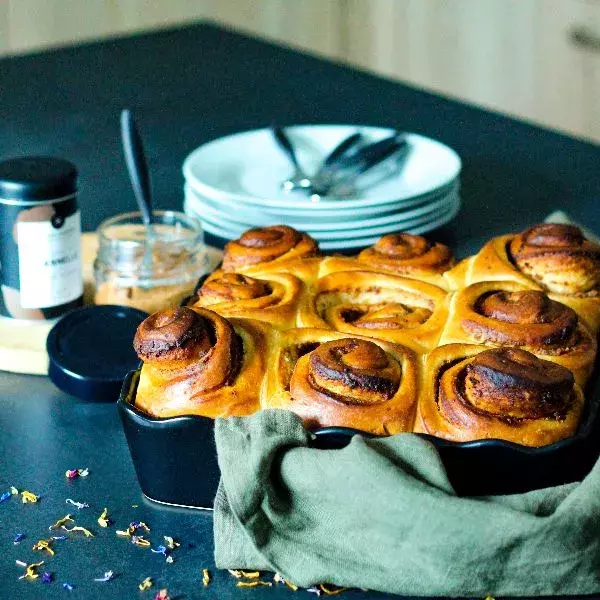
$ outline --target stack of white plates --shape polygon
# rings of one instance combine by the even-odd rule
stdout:
[[[408,158],[400,168],[388,161],[357,181],[358,189],[353,197],[337,198],[325,197],[316,202],[300,190],[286,194],[280,184],[292,174],[293,170],[288,159],[274,141],[270,130],[262,129],[237,134],[218,139],[199,147],[188,156],[183,167],[185,181],[185,212],[200,218],[206,231],[223,239],[236,239],[247,229],[277,224],[285,224],[308,233],[316,239],[324,251],[357,248],[373,244],[384,234],[401,231],[417,234],[426,233],[452,220],[460,208],[459,186],[460,158],[452,149],[434,140],[414,134],[406,135],[411,148]],[[350,126],[315,125],[285,128],[296,149],[299,160],[308,173],[316,171],[324,157],[343,139],[359,130],[368,141],[375,141],[393,134],[391,129]]]

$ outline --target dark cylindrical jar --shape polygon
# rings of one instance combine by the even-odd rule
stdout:
[[[76,196],[77,190],[77,170],[69,161],[51,157],[24,157],[0,161],[0,315],[11,318],[40,320],[56,318],[71,309],[81,305],[83,300],[83,286],[81,262],[81,225]]]

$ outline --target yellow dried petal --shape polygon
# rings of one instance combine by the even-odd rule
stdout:
[[[36,572],[37,568],[44,564],[44,561],[40,561],[40,562],[27,565],[26,568],[25,573],[18,578],[21,579],[25,579],[27,578],[32,579],[36,579],[40,576]]]
[[[147,577],[140,583],[138,587],[140,591],[144,591],[152,587],[153,585],[153,581],[151,577]]]
[[[143,547],[147,547],[151,546],[151,541],[147,540],[141,536],[133,536],[132,541],[133,544]]]
[[[39,497],[33,493],[26,490],[25,490],[21,492],[22,500],[23,503],[35,503],[37,502]]]
[[[204,586],[208,586],[209,585],[211,580],[210,571],[207,569],[203,569],[202,574],[203,572],[203,576],[202,581]]]
[[[51,537],[50,539],[43,539],[36,542],[32,548],[35,551],[47,551],[50,555],[54,555],[55,553],[53,549],[50,546],[53,541]]]
[[[64,525],[69,522],[74,522],[74,520],[69,513],[66,516],[56,521],[53,525],[49,526],[49,530],[55,529],[58,528],[63,528]]]
[[[103,512],[101,514],[98,518],[97,521],[100,526],[104,528],[108,527],[110,523],[108,516],[107,508],[104,508]]]
[[[319,584],[319,588],[327,595],[337,595],[342,593],[348,590],[348,588],[341,587],[339,588],[329,589],[323,584]]]
[[[271,587],[272,583],[271,582],[267,582],[260,580],[253,580],[255,581],[250,581],[246,582],[242,581],[237,582],[236,585],[238,587],[242,587],[246,588],[253,587],[264,586]]]

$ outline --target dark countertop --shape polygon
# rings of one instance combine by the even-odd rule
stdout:
[[[202,142],[234,131],[279,123],[364,123],[414,131],[440,139],[456,149],[463,159],[463,209],[456,221],[432,235],[449,243],[462,256],[475,250],[490,236],[524,228],[558,208],[566,209],[574,219],[600,232],[600,149],[595,146],[452,101],[206,25],[196,26],[2,60],[0,67],[2,157],[29,154],[52,154],[71,159],[81,170],[80,202],[84,229],[93,229],[103,218],[135,207],[122,159],[118,123],[121,108],[134,108],[147,146],[158,208],[181,208],[183,180],[180,169],[184,157]],[[160,587],[168,587],[172,598],[217,597],[279,598],[291,592],[284,589],[238,590],[228,573],[216,573],[212,565],[212,520],[210,514],[159,507],[142,499],[114,405],[82,403],[56,390],[46,378],[0,374],[0,493],[12,485],[41,494],[39,504],[22,504],[15,496],[0,505],[0,570],[5,598],[63,598],[70,593],[61,587],[66,580],[74,584],[73,598],[152,598]],[[87,539],[72,533],[73,540],[55,542],[56,556],[47,557],[45,567],[56,575],[54,584],[17,580],[22,571],[14,560],[45,560],[30,548],[36,540],[50,536],[47,526],[67,513],[78,513],[78,524],[90,527],[97,537]],[[173,564],[114,535],[115,529],[124,529],[132,519],[148,522],[156,546],[166,534],[182,540]],[[89,478],[69,481],[63,476],[66,468],[90,467]],[[117,524],[104,531],[95,522],[105,505]],[[142,595],[136,585],[146,576],[155,577],[156,586]],[[91,581],[111,568],[119,577],[104,584]],[[203,567],[211,569],[215,581],[206,589],[201,584]],[[68,497],[91,505],[80,511],[64,503]],[[17,531],[28,536],[18,546],[11,543]],[[343,597],[370,597],[375,595],[354,591]]]

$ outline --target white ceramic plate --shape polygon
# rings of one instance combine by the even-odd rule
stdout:
[[[262,206],[240,202],[226,195],[205,194],[188,182],[185,186],[186,195],[190,193],[203,202],[208,202],[215,208],[236,215],[242,220],[250,222],[260,213],[271,222],[281,222],[294,219],[299,222],[319,222],[328,223],[333,221],[338,222],[355,221],[394,214],[412,207],[423,206],[427,203],[436,200],[442,195],[460,190],[460,181],[456,179],[446,186],[428,194],[405,200],[374,206],[359,206],[328,208],[317,208],[320,204],[311,204],[307,205],[295,194],[288,196],[288,204],[284,207],[278,207]]]
[[[436,214],[434,218],[422,223],[400,228],[396,226],[390,227],[376,235],[370,234],[365,235],[365,230],[356,230],[344,232],[342,239],[335,239],[331,237],[330,232],[320,235],[315,233],[314,237],[319,241],[320,248],[325,251],[350,249],[364,247],[374,244],[382,235],[400,230],[418,235],[431,231],[451,221],[456,215],[460,209],[460,199],[457,195],[444,213]],[[227,240],[238,238],[246,229],[245,227],[235,227],[214,223],[209,219],[201,217],[203,226],[207,232]]]
[[[403,223],[419,218],[429,218],[443,212],[452,202],[458,191],[453,191],[432,200],[421,206],[369,219],[357,219],[350,221],[335,220],[318,222],[304,220],[311,215],[307,215],[302,219],[278,215],[274,216],[263,212],[258,209],[247,215],[235,210],[228,210],[218,203],[214,203],[211,199],[198,197],[192,190],[187,189],[185,196],[185,211],[190,214],[209,219],[214,223],[242,227],[246,229],[266,226],[281,223],[312,234],[319,232],[352,231],[373,228],[394,226],[401,228]]]
[[[292,168],[287,158],[276,144],[269,129],[261,129],[236,134],[215,140],[201,146],[190,154],[184,162],[183,171],[186,181],[204,196],[229,199],[236,202],[284,209],[290,206],[290,196],[281,190],[281,182],[291,175]],[[315,212],[322,210],[365,207],[398,202],[433,192],[451,183],[460,174],[461,162],[455,151],[440,142],[414,134],[406,134],[412,149],[401,171],[377,185],[364,190],[359,198],[347,199],[322,199],[318,204],[301,194],[294,193],[298,206],[303,205]],[[359,130],[369,139],[373,141],[392,135],[393,129],[343,125],[308,125],[288,127],[286,131],[296,147],[299,159],[308,172],[314,171],[324,156],[346,137]]]

